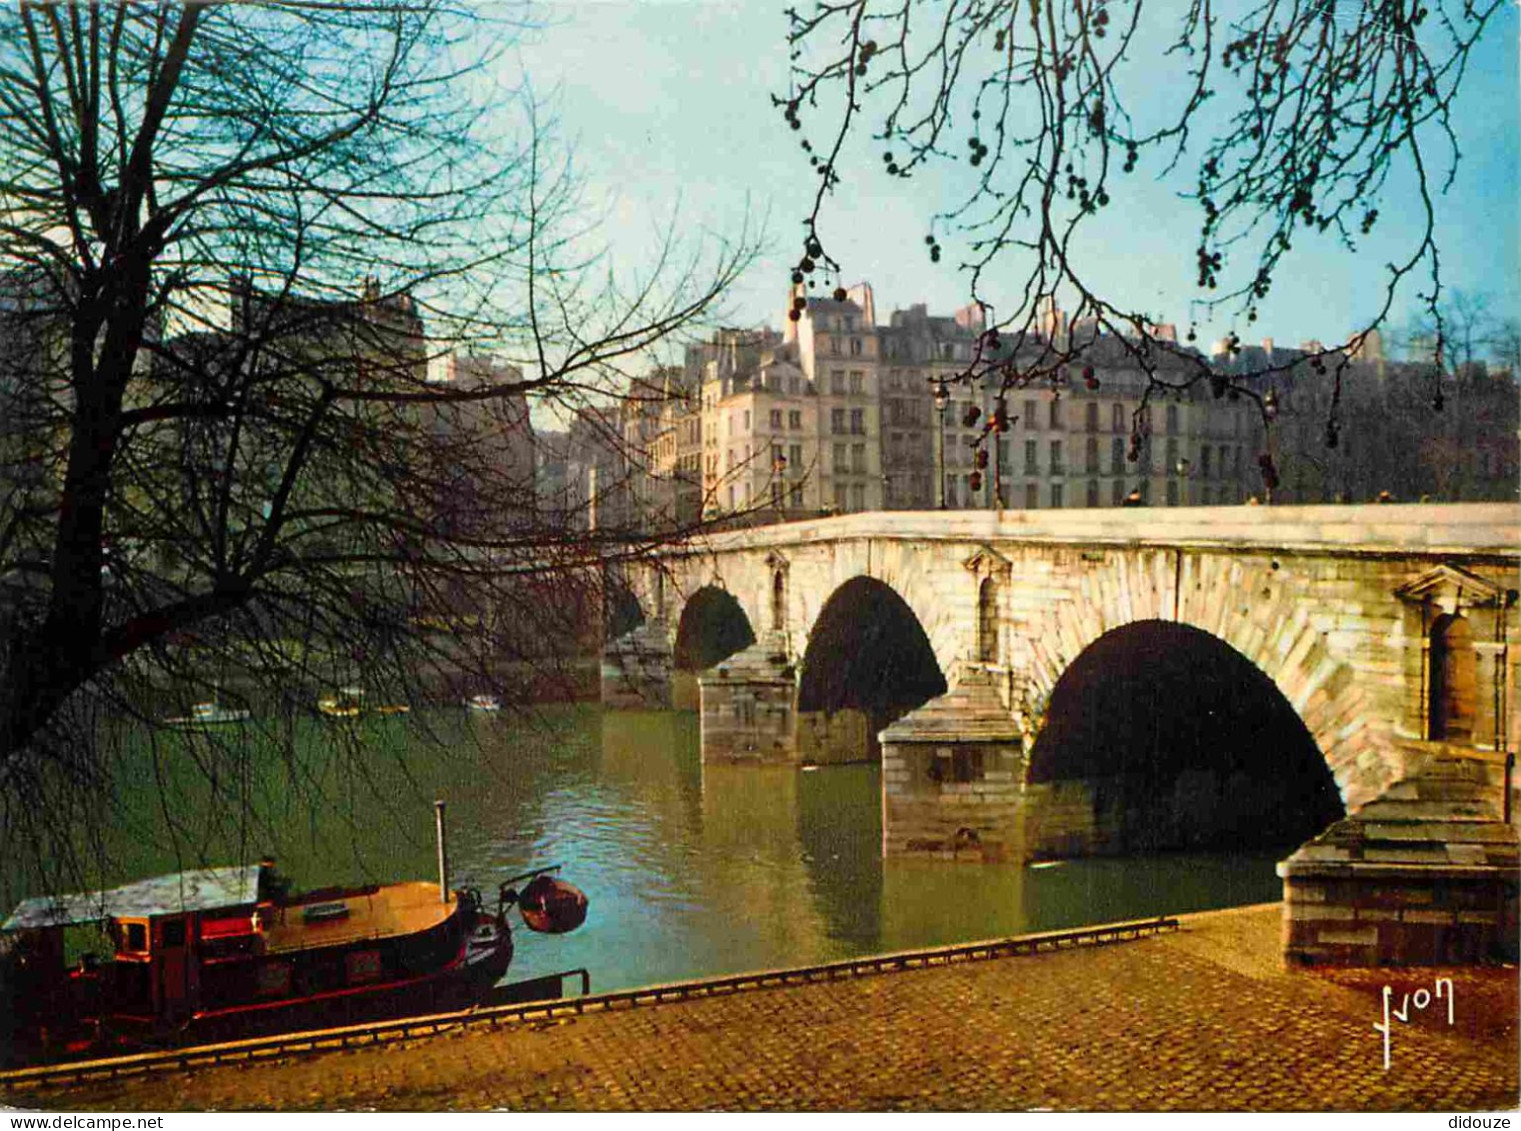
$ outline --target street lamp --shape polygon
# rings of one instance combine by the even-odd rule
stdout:
[[[945,416],[950,400],[950,394],[944,379],[934,379],[933,401],[938,415],[937,444],[937,483],[936,494],[938,509],[946,509],[945,478]]]

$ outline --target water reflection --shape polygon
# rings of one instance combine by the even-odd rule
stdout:
[[[1273,899],[1279,894],[1271,855],[1082,860],[1051,868],[881,860],[880,772],[871,765],[793,768],[700,764],[697,716],[683,712],[608,713],[585,705],[548,708],[530,718],[446,713],[424,719],[366,720],[359,767],[316,722],[301,737],[314,780],[332,809],[316,820],[279,788],[275,772],[256,795],[281,833],[275,845],[203,844],[211,863],[230,863],[274,849],[287,873],[307,887],[354,879],[430,878],[434,873],[431,800],[448,801],[454,883],[481,887],[490,900],[502,879],[531,867],[555,863],[591,898],[588,922],[574,934],[550,937],[520,930],[514,979],[585,966],[598,990],[625,987],[1161,913]],[[125,825],[113,831],[112,884],[185,865]],[[141,772],[125,776],[123,789],[138,826],[150,828],[162,811]],[[199,805],[193,781],[177,785],[176,805]],[[419,740],[423,725],[437,734],[437,745]]]

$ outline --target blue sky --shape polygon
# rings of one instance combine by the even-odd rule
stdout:
[[[683,235],[693,239],[731,230],[747,212],[766,219],[770,250],[730,294],[727,323],[780,325],[788,277],[817,180],[769,95],[787,90],[788,68],[784,2],[736,4],[695,0],[579,0],[547,7],[547,27],[527,34],[516,56],[539,94],[549,98],[589,196],[606,214],[605,235],[622,265],[637,267],[661,225],[674,217]],[[1517,6],[1507,5],[1485,34],[1454,116],[1464,154],[1453,188],[1437,202],[1444,285],[1489,293],[1496,312],[1521,313],[1521,254],[1518,250],[1518,142],[1521,138]],[[905,182],[881,174],[879,146],[863,147],[825,216],[825,237],[848,283],[868,278],[875,287],[879,314],[920,301],[946,313],[968,300],[952,239],[940,264],[929,263],[923,241],[931,214],[952,201],[959,169]],[[1090,272],[1108,281],[1111,298],[1184,325],[1190,318],[1198,219],[1192,205],[1173,199],[1186,178],[1163,185],[1128,185],[1083,253]],[[1387,199],[1374,237],[1357,256],[1300,240],[1251,330],[1223,315],[1198,325],[1205,341],[1236,325],[1249,340],[1272,336],[1279,344],[1340,339],[1381,302],[1385,263],[1395,255],[1403,218]],[[1396,308],[1396,319],[1414,303],[1413,288]],[[1007,276],[1014,282],[1021,266],[1011,260]],[[1159,170],[1143,163],[1137,176]]]

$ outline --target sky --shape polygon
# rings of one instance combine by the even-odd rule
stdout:
[[[603,234],[622,267],[638,270],[662,225],[672,222],[687,240],[722,238],[748,217],[765,223],[769,249],[731,292],[721,320],[728,325],[781,325],[788,284],[817,180],[770,95],[788,89],[785,1],[738,4],[711,0],[568,0],[539,9],[546,26],[528,33],[503,66],[520,66],[554,112],[590,201],[604,217]],[[1509,3],[1495,16],[1477,53],[1454,115],[1463,154],[1455,183],[1437,202],[1444,285],[1488,294],[1497,313],[1521,314],[1518,159],[1521,142],[1521,95],[1518,91],[1518,7]],[[824,215],[824,236],[847,285],[863,279],[873,283],[880,322],[894,309],[925,301],[932,312],[949,313],[969,300],[952,238],[939,265],[929,262],[923,241],[931,215],[951,202],[962,170],[952,169],[906,182],[883,174],[878,146],[862,147]],[[1410,220],[1386,200],[1375,236],[1355,255],[1298,239],[1253,327],[1221,313],[1212,323],[1196,310],[1203,342],[1238,327],[1247,341],[1269,336],[1280,344],[1341,340],[1381,303],[1386,261],[1393,259]],[[1129,182],[1083,250],[1084,266],[1124,305],[1185,325],[1196,297],[1197,210],[1174,195],[1183,182]],[[1409,287],[1392,320],[1398,325],[1415,304]],[[1010,284],[1022,277],[1022,264],[1011,260],[1004,272]],[[1166,60],[1157,59],[1158,89],[1165,94]],[[1143,162],[1137,177],[1159,171]]]

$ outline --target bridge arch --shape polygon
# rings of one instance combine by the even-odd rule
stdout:
[[[1392,780],[1388,768],[1359,764],[1358,755],[1370,746],[1372,722],[1364,708],[1365,692],[1352,665],[1331,653],[1293,576],[1275,559],[1191,554],[1160,549],[1111,555],[1101,568],[1090,568],[1078,586],[1082,600],[1056,602],[1042,612],[1024,638],[1025,686],[1022,705],[1030,733],[1039,735],[1059,679],[1087,648],[1111,631],[1141,621],[1165,621],[1194,628],[1222,642],[1260,671],[1294,710],[1328,766],[1346,808],[1354,808],[1375,796]]]
[[[615,640],[643,624],[647,618],[642,604],[632,586],[621,577],[611,576],[606,579],[604,587],[604,642]]]
[[[1211,849],[1284,849],[1300,844],[1345,814],[1341,798],[1326,761],[1296,711],[1263,672],[1232,647],[1206,631],[1170,620],[1140,620],[1109,630],[1084,649],[1059,678],[1028,761],[1025,786],[1032,850],[1036,856]]]
[[[673,650],[673,665],[678,671],[699,672],[712,667],[754,641],[756,637],[749,615],[733,594],[719,586],[705,585],[693,592],[684,603],[676,628]]]
[[[892,586],[874,577],[859,575],[847,579],[828,596],[812,625],[801,661],[798,702],[800,756],[806,761],[857,761],[878,758],[877,732],[900,716],[947,690],[944,672],[923,626],[913,609]]]

